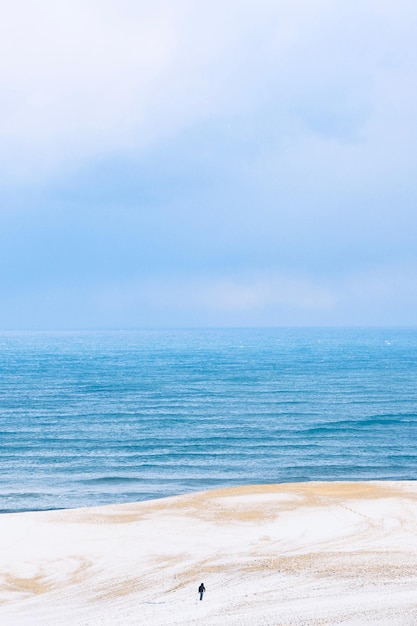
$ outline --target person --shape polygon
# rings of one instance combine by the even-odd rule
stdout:
[[[203,598],[203,593],[204,593],[206,589],[205,588],[204,583],[200,583],[202,584],[200,585],[198,591],[200,595],[200,602]]]

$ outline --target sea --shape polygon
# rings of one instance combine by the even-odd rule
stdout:
[[[91,332],[0,332],[0,512],[8,512],[80,507],[138,501],[234,485],[306,481],[375,480],[417,480],[417,328],[242,328],[236,329],[150,330]]]

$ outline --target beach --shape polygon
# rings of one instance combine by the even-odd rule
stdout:
[[[7,514],[0,516],[0,622],[9,626],[121,624],[238,626],[399,624],[417,624],[417,483],[409,481],[370,482],[322,482],[248,486],[203,492],[137,503],[77,509]],[[206,591],[201,602],[197,592],[201,582],[205,583]]]

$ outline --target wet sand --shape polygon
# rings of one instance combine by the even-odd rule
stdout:
[[[0,515],[0,623],[10,626],[75,625],[200,625],[215,626],[342,625],[357,626],[364,624],[416,626],[417,622],[417,482],[337,482],[246,486],[132,504],[49,512]],[[207,590],[201,603],[198,598],[197,588],[203,581]]]

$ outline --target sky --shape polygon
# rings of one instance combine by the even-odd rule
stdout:
[[[417,4],[412,0],[152,0],[16,0],[2,5],[0,39],[0,330],[34,330],[233,326],[417,326],[417,36]]]

